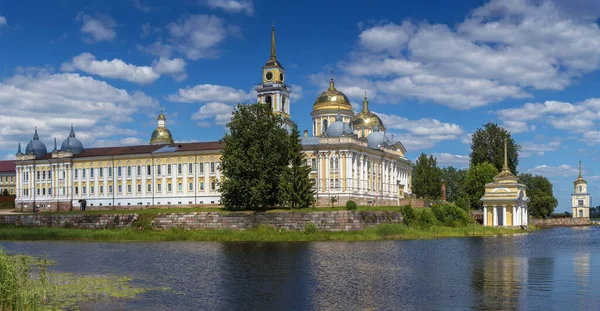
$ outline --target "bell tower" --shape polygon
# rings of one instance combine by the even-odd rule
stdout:
[[[277,59],[276,53],[275,32],[274,24],[273,22],[271,36],[271,54],[269,59],[262,69],[262,83],[256,86],[257,96],[257,101],[260,103],[268,104],[271,108],[273,112],[282,116],[288,126],[292,125],[290,109],[290,96],[291,92],[290,88],[285,82],[285,70],[281,64]]]
[[[590,194],[587,188],[587,181],[583,179],[582,174],[581,165],[581,161],[579,161],[579,174],[577,180],[574,181],[574,191],[572,194],[572,218],[589,218],[589,209],[591,205],[590,198]]]

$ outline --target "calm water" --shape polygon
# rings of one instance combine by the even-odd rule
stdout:
[[[134,300],[102,302],[83,306],[84,310],[354,310],[512,310],[600,310],[600,227],[581,228],[561,228],[508,237],[460,238],[429,240],[363,242],[273,243],[164,242],[142,243],[28,242],[0,242],[0,246],[12,253],[26,253],[37,256],[46,255],[57,262],[58,271],[94,274],[128,275],[134,278],[133,284],[145,287],[169,287],[170,291],[151,291]]]

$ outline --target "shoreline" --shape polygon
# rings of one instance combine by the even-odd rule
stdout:
[[[132,228],[92,230],[67,228],[48,228],[0,226],[0,240],[7,241],[56,241],[123,242],[183,241],[243,242],[301,242],[324,241],[372,241],[395,240],[447,238],[454,237],[476,237],[485,236],[508,235],[531,232],[536,229],[523,230],[519,228],[500,228],[484,227],[477,224],[459,227],[452,227],[434,226],[426,228],[409,227],[403,224],[384,224],[362,230],[333,232],[316,230],[313,226],[302,231],[293,231],[279,230],[263,225],[255,229],[241,230],[222,229],[216,230],[189,230],[179,229],[157,230],[141,230]]]

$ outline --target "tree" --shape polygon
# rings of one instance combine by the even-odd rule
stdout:
[[[441,171],[437,166],[437,159],[431,155],[429,157],[424,153],[422,153],[417,160],[414,166],[413,171],[412,183],[413,193],[420,197],[431,199],[439,199],[441,195]]]
[[[288,138],[290,165],[285,168],[281,178],[279,190],[280,191],[279,198],[282,205],[293,209],[311,207],[315,201],[314,191],[315,181],[310,177],[311,167],[306,165],[304,153],[302,151],[302,146],[300,137],[300,133],[296,124],[294,124]]]
[[[231,121],[226,125],[230,132],[225,134],[221,141],[224,145],[221,157],[221,164],[220,168],[223,177],[220,182],[221,202],[227,210],[262,210],[278,205],[279,184],[281,176],[289,162],[289,140],[287,131],[282,127],[283,119],[279,116],[272,113],[271,109],[267,104],[238,104],[234,110]]]
[[[528,206],[529,214],[535,217],[539,217],[550,216],[559,203],[553,194],[553,185],[546,177],[538,175],[526,174],[519,174],[519,181],[527,187],[526,191],[527,195],[530,199]]]
[[[504,139],[507,138],[507,149],[508,167],[516,176],[517,172],[516,169],[518,165],[518,154],[521,149],[521,146],[515,143],[510,133],[503,128],[494,123],[488,122],[490,123],[485,124],[483,129],[479,129],[472,135],[471,154],[471,166],[485,162],[493,164],[496,168],[497,171],[501,171],[504,163]]]
[[[492,182],[494,177],[499,173],[494,165],[486,162],[473,165],[471,165],[464,180],[463,189],[462,188],[464,194],[468,200],[469,209],[479,209],[482,205],[480,200],[485,192],[485,184]]]
[[[447,166],[449,167],[442,168],[441,174],[443,179],[446,181],[446,197],[447,201],[452,202],[456,202],[460,198],[461,194],[461,189],[467,174],[467,170],[463,169],[457,169],[451,166]]]
[[[4,189],[2,193],[3,196],[9,196],[9,192],[8,189]]]

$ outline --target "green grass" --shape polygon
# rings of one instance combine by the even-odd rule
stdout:
[[[309,225],[305,231],[280,231],[264,225],[254,229],[239,231],[229,229],[217,230],[184,230],[180,229],[160,230],[141,230],[133,228],[104,230],[90,230],[66,228],[40,228],[0,226],[0,240],[71,240],[94,241],[267,241],[271,242],[284,241],[361,241],[452,237],[475,236],[483,236],[520,233],[520,229],[483,227],[477,224],[454,228],[439,226],[434,226],[426,228],[409,227],[403,224],[384,224],[358,231],[332,232],[319,231]]]
[[[79,276],[71,274],[54,273],[49,270],[52,263],[45,259],[36,259],[27,255],[15,256],[9,256],[0,248],[0,310],[5,311],[55,310],[64,309],[77,309],[77,303],[106,299],[118,299],[131,298],[138,294],[145,292],[145,290],[129,286],[129,278],[101,276]]]

